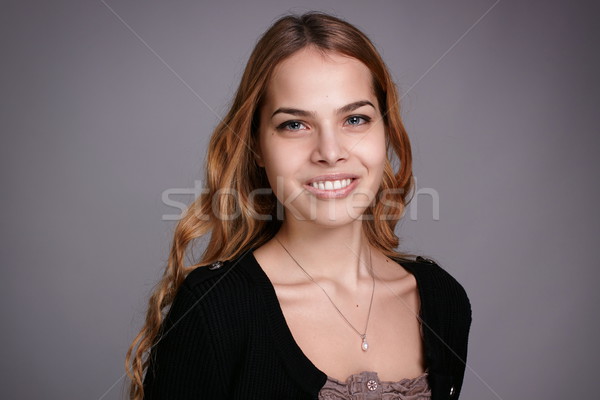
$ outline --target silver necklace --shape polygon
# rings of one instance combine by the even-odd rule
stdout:
[[[322,290],[336,310],[339,314],[354,331],[360,336],[361,340],[361,349],[366,352],[369,347],[366,336],[370,317],[374,294],[375,286],[375,279],[373,274],[371,270],[371,274],[373,281],[373,286],[367,319],[364,331],[362,334],[356,329],[342,313],[322,286],[317,283],[312,277],[300,264],[292,255],[289,251],[281,242],[277,237],[274,237],[277,241],[290,257],[307,276],[308,278]],[[372,270],[372,264],[371,249],[369,248],[370,266]]]

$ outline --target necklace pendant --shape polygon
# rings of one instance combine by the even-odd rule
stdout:
[[[369,346],[367,341],[366,339],[366,335],[362,337],[362,341],[361,348],[365,353],[367,351]]]

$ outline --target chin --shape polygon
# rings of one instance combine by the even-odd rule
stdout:
[[[297,207],[293,214],[292,218],[302,221],[331,228],[339,227],[355,223],[368,216],[363,216],[367,208],[367,205],[354,202],[342,201],[331,201],[321,201],[316,204],[312,203],[312,207]],[[286,214],[292,211],[286,210]]]

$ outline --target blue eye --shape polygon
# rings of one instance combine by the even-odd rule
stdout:
[[[302,123],[298,121],[288,121],[278,126],[278,129],[282,129],[286,130],[295,131],[306,129],[306,126]]]
[[[358,126],[366,123],[370,121],[370,118],[365,116],[350,116],[346,121],[347,124],[353,126]]]

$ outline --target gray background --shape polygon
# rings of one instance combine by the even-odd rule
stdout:
[[[439,193],[439,221],[434,218],[432,197],[424,193],[417,196],[418,218],[407,217],[398,230],[406,249],[434,257],[465,286],[473,304],[473,323],[462,399],[584,399],[596,378],[598,351],[598,278],[598,150],[599,31],[597,25],[599,7],[592,2],[524,1],[450,1],[351,1],[171,2],[110,0],[106,3],[95,1],[3,1],[0,8],[1,91],[1,263],[0,398],[119,399],[122,395],[123,356],[143,320],[148,294],[164,268],[174,223],[162,217],[179,211],[162,203],[163,190],[192,187],[201,176],[207,140],[234,91],[256,38],[283,12],[315,9],[332,12],[363,28],[380,49],[403,94],[403,114],[413,143],[418,186]],[[189,203],[191,194],[171,197]]]

